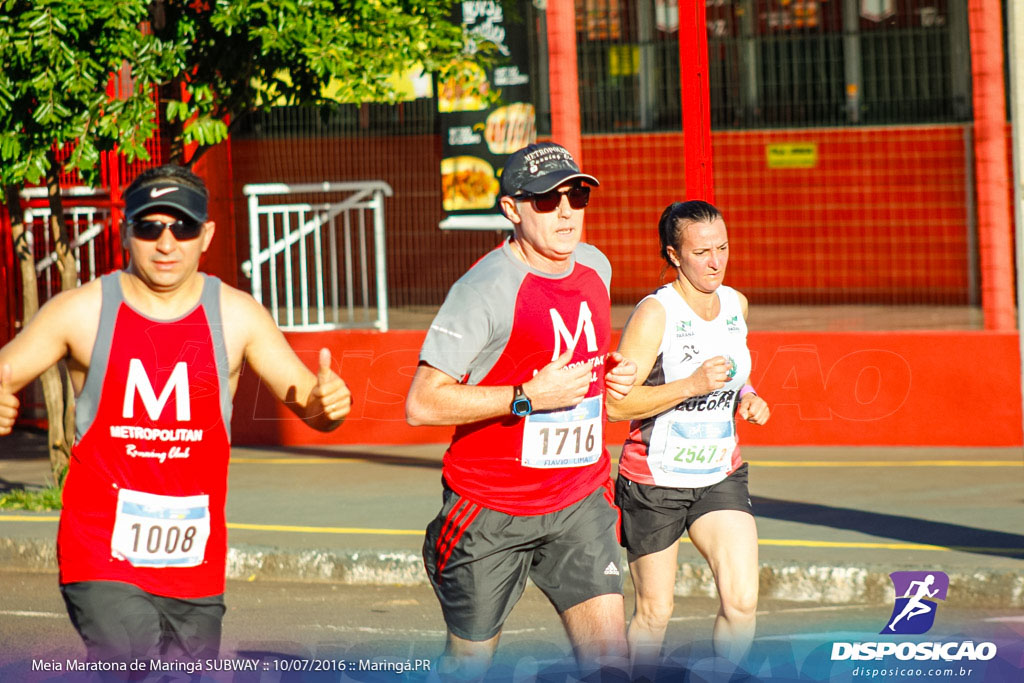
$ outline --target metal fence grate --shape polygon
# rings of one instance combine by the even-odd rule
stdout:
[[[854,0],[706,0],[712,123],[714,129],[733,129],[954,122],[970,120],[971,112],[966,3],[949,3],[945,0],[895,0],[873,4]],[[678,23],[671,3],[577,0],[581,113],[584,133],[678,130],[681,124],[679,98]],[[872,13],[869,8],[877,6],[886,11]]]
[[[380,180],[361,183],[281,184],[246,185],[242,191],[248,199],[250,226],[250,259],[242,263],[242,269],[251,280],[251,291],[256,300],[267,305],[280,328],[291,330],[317,330],[368,327],[388,331],[387,274],[384,235],[384,197],[393,195],[391,187]]]
[[[119,244],[112,244],[110,227],[111,213],[109,194],[92,188],[76,186],[64,190],[64,218],[76,263],[79,284],[90,281],[117,266],[112,252],[122,249]],[[55,243],[49,226],[50,210],[46,202],[47,188],[29,188],[20,193],[29,205],[24,212],[27,235],[33,249],[41,305],[61,290],[61,276],[56,262]]]

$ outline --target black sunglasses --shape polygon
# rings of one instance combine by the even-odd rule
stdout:
[[[172,223],[167,223],[157,220],[138,220],[130,222],[132,236],[138,239],[146,241],[155,241],[159,239],[165,229],[170,229],[175,239],[179,241],[191,240],[199,237],[202,233],[203,223],[198,221],[184,219],[180,219]]]
[[[558,208],[564,195],[568,198],[570,207],[575,210],[583,209],[588,205],[589,201],[591,188],[586,185],[574,185],[566,192],[560,192],[556,189],[541,194],[524,194],[516,197],[517,200],[530,201],[535,211],[542,213],[552,212]]]

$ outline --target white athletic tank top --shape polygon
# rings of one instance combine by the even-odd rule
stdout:
[[[723,388],[702,396],[691,397],[671,409],[650,418],[633,421],[620,460],[620,474],[639,483],[677,488],[693,488],[709,486],[725,478],[741,464],[734,420],[740,390],[748,380],[751,368],[751,357],[746,343],[747,331],[738,293],[732,288],[722,285],[717,290],[721,310],[715,319],[708,321],[697,315],[671,285],[665,285],[652,294],[664,307],[666,314],[665,329],[655,363],[644,385],[655,386],[690,376],[706,360],[719,355],[732,359],[736,373]]]

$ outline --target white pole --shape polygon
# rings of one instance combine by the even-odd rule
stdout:
[[[250,274],[252,294],[259,303],[263,304],[262,279],[262,264],[258,259],[260,250],[259,217],[259,197],[253,193],[248,196],[249,220],[250,260],[251,265]]]
[[[1007,13],[1008,66],[1010,78],[1010,105],[1012,121],[1013,175],[1014,185],[1016,252],[1017,328],[1021,362],[1021,405],[1024,412],[1024,8],[1019,1],[1007,2]],[[1024,420],[1022,420],[1022,433],[1024,433]]]
[[[375,262],[378,318],[378,324],[380,331],[387,332],[389,328],[389,319],[387,281],[386,248],[384,210],[384,192],[378,189],[374,193],[373,205]]]

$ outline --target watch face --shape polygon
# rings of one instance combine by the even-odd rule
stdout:
[[[522,397],[514,400],[512,404],[512,413],[518,416],[524,416],[529,414],[532,410],[532,404],[528,398]]]

